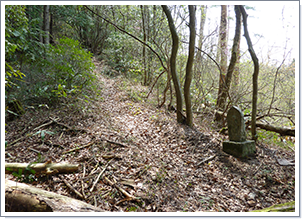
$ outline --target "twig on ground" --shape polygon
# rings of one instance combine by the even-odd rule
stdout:
[[[58,139],[59,141],[62,137],[64,132],[62,132]]]
[[[207,158],[206,158],[196,165],[197,166],[198,166],[204,163],[214,159],[216,156],[216,155],[212,156],[211,156]]]
[[[141,173],[138,174],[137,178],[138,178],[147,171],[150,167],[151,166],[146,166],[148,167],[144,168],[143,172],[142,170]]]
[[[63,148],[61,149],[66,149],[64,147],[59,144],[53,143],[52,141],[48,140],[44,142],[46,145],[53,147],[53,146]]]
[[[31,133],[27,134],[25,135],[27,136],[21,137],[12,142],[7,144],[6,149],[7,150],[14,146],[17,142],[22,141],[28,137],[33,136],[34,133]]]
[[[128,148],[129,146],[125,144],[118,142],[112,141],[105,138],[100,138],[103,140],[107,142],[112,144],[119,145],[119,146]]]
[[[80,150],[84,148],[88,147],[94,144],[96,142],[92,141],[94,142],[91,142],[83,146],[74,148],[70,150],[63,152],[62,154],[70,153],[74,151]]]
[[[58,119],[51,119],[51,121],[50,121],[35,128],[32,130],[34,131],[46,126],[50,125],[56,121]]]
[[[84,182],[82,178],[81,182],[82,190],[82,194],[85,200],[86,200],[86,196],[84,190]],[[86,171],[86,167],[84,163],[83,168],[83,179],[85,177]]]
[[[255,171],[252,176],[254,177],[258,172],[260,168],[263,164],[263,160],[260,165]]]
[[[294,153],[295,151],[295,149],[291,148],[293,147],[288,146]]]
[[[86,201],[86,197],[84,189],[84,184],[83,180],[81,180],[82,194],[83,197]]]
[[[41,152],[32,148],[28,148],[28,150],[29,150],[36,152],[34,153],[41,154]]]
[[[121,192],[126,198],[118,202],[116,205],[120,204],[122,202],[126,201],[130,201],[134,200],[138,202],[140,202],[140,197],[135,197],[131,195],[123,189],[115,184],[111,181],[105,176],[106,177],[104,177],[107,182],[112,186],[113,186]]]
[[[13,158],[13,157],[9,152],[5,152],[5,155],[7,155],[11,158]]]
[[[90,192],[92,192],[99,179],[100,179],[102,175],[105,171],[109,164],[112,160],[113,159],[109,160],[107,164],[106,164],[104,168],[100,173],[93,184],[92,189],[91,187]]]
[[[97,203],[96,196],[94,196],[94,206],[97,207]]]
[[[72,186],[64,179],[61,177],[60,177],[62,181],[66,184],[67,187],[71,190],[77,195],[81,198],[84,199],[83,195],[79,192]]]
[[[92,175],[96,170],[98,168],[99,164],[100,163],[97,163],[93,170],[92,170],[88,176]]]

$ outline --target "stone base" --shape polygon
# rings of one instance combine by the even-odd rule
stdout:
[[[250,156],[254,156],[256,151],[255,143],[256,142],[252,140],[248,140],[243,142],[225,141],[223,143],[223,151],[234,156],[235,157],[240,158],[244,158]]]

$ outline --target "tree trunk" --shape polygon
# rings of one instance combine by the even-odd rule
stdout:
[[[202,50],[203,41],[204,35],[203,36],[204,30],[204,29],[206,17],[207,6],[203,5],[201,7],[200,5],[201,13],[200,22],[199,37],[198,44],[198,48]],[[199,64],[201,60],[202,54],[202,53],[199,49],[196,54],[196,59],[195,57],[196,62],[195,67],[195,71],[193,72],[196,72],[197,64]]]
[[[200,23],[199,35],[198,48],[200,48],[202,51],[203,40],[204,36],[203,32],[204,34],[204,29],[206,18],[207,6],[205,5],[203,5],[199,8],[201,8],[201,12]],[[197,57],[199,53],[201,57],[201,52],[197,52]]]
[[[201,6],[200,7],[201,13],[200,22],[199,37],[198,41],[198,45],[197,47],[198,49],[196,53],[195,60],[194,71],[193,73],[196,77],[196,82],[199,82],[202,77],[201,73],[198,71],[202,69],[202,50],[204,35],[203,36],[206,17],[207,6],[203,5]],[[199,104],[201,104],[200,102]]]
[[[234,68],[234,72],[232,82],[232,89],[231,93],[233,97],[237,97],[238,95],[238,89],[240,73],[240,47],[241,37],[239,38],[237,53],[237,57],[236,64]],[[239,31],[240,37],[241,35],[241,29],[240,27]],[[241,20],[242,22],[242,17]]]
[[[105,211],[82,201],[65,196],[61,195],[31,186],[23,183],[19,183],[9,180],[5,180],[5,211],[8,212],[100,212]]]
[[[150,15],[149,6],[146,5],[145,7],[146,11],[146,24],[147,42],[151,42],[151,30],[150,19]],[[146,51],[147,63],[147,85],[149,85],[152,81],[152,77],[150,69],[151,69],[152,55],[150,52],[151,51]]]
[[[220,26],[219,35],[218,56],[220,55],[220,67],[222,72],[221,73],[219,80],[219,88],[218,92],[217,105],[218,109],[223,110],[224,110],[224,107],[221,98],[220,98],[222,94],[224,86],[226,72],[227,70],[227,6],[225,5],[221,5],[221,19]]]
[[[50,7],[50,23],[49,36],[50,40],[49,41],[51,44],[54,43],[53,34],[54,21],[53,10],[52,12],[53,7]]]
[[[179,123],[183,123],[184,119],[182,113],[182,106],[183,104],[181,91],[180,87],[180,83],[177,75],[176,66],[176,60],[178,48],[179,39],[176,30],[175,26],[173,22],[172,16],[170,11],[166,5],[162,5],[162,8],[167,17],[168,22],[172,38],[172,50],[170,60],[170,64],[171,74],[173,81],[175,89],[176,94],[177,110],[177,122]]]
[[[224,110],[226,105],[227,98],[229,93],[230,86],[235,65],[237,60],[237,55],[240,38],[241,20],[241,13],[238,7],[236,6],[235,5],[236,23],[236,27],[234,40],[232,50],[231,58],[230,62],[225,79],[225,82],[223,82],[221,95],[217,98],[219,99],[218,101],[220,108]]]
[[[44,5],[44,29],[45,33],[43,34],[45,34],[44,39],[44,44],[49,44],[50,40],[49,32],[50,28],[50,6],[48,5]]]
[[[43,39],[44,25],[44,6],[40,5],[42,6],[37,6],[39,7],[41,11],[40,12],[40,19],[41,19],[39,23],[40,29],[39,39],[40,43],[44,44],[42,43],[44,43]]]
[[[195,6],[191,5],[188,6],[189,10],[189,14],[190,18],[189,25],[190,32],[189,49],[188,59],[186,69],[186,76],[184,86],[184,94],[186,109],[186,124],[191,127],[193,126],[193,120],[191,102],[190,87],[192,79],[192,68],[194,59],[195,47],[195,42],[196,32],[195,28],[196,24],[195,17]]]
[[[143,60],[144,76],[144,80],[143,85],[145,85],[146,87],[148,78],[147,74],[146,57],[146,49],[144,45],[141,47],[143,48],[142,52]],[[146,45],[146,34],[145,19],[145,15],[144,11],[145,13],[144,7],[146,6],[140,5],[142,18],[142,22],[143,36],[143,41]]]
[[[246,39],[248,47],[249,52],[252,58],[254,64],[253,83],[253,88],[252,107],[252,122],[251,127],[252,139],[255,140],[257,139],[256,128],[256,117],[257,107],[258,87],[258,82],[259,66],[258,59],[254,51],[251,40],[249,36],[247,25],[247,16],[248,16],[243,6],[241,5],[237,7],[239,7],[242,15],[243,17],[244,35]]]

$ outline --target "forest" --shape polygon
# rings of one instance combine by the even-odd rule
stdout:
[[[12,5],[5,6],[5,107],[5,159],[5,195],[5,215],[16,212],[205,212],[298,212],[296,199],[295,144],[295,59],[291,57],[291,48],[287,48],[287,38],[277,59],[270,59],[270,54],[260,57],[260,53],[255,51],[262,33],[252,34],[250,13],[257,9],[247,5]],[[230,134],[243,135],[242,141],[253,143],[253,154],[238,156],[224,150],[224,143],[233,141]],[[238,118],[229,120],[231,109],[240,109],[241,129],[234,125]],[[219,11],[217,25],[213,24],[212,9]]]

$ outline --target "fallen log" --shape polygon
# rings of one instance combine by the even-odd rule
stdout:
[[[23,183],[19,183],[9,180],[5,180],[5,211],[8,212],[103,212],[102,208],[95,207],[85,202],[65,196],[61,195],[31,186]]]
[[[64,163],[52,163],[51,160],[50,160],[45,163],[32,163],[34,164],[26,163],[5,163],[5,172],[6,174],[16,172],[18,173],[21,168],[22,172],[23,173],[26,169],[30,169],[35,171],[35,173],[40,174],[46,174],[65,173],[70,173],[74,172],[78,170],[78,165],[74,164]]]
[[[288,128],[284,127],[277,127],[269,124],[257,123],[256,122],[256,126],[260,128],[268,131],[272,131],[278,133],[282,136],[291,136],[295,137],[295,129]]]
[[[278,133],[282,136],[291,136],[295,137],[295,129],[293,129],[285,127],[279,127],[268,124],[264,124],[264,123],[257,122],[255,126],[265,130],[270,131],[277,133]],[[226,117],[226,114],[220,111],[216,110],[215,113],[216,114]],[[245,124],[247,125],[251,124],[251,121],[246,121]]]
[[[251,212],[295,212],[295,201],[291,201],[293,202],[289,202],[281,204],[277,204],[261,210],[255,210]]]

